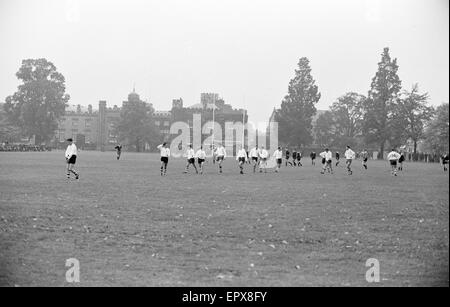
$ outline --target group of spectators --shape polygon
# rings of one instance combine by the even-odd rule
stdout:
[[[0,151],[17,152],[41,151],[51,151],[51,147],[50,147],[43,145],[36,145],[16,144],[10,144],[6,142],[0,144]]]

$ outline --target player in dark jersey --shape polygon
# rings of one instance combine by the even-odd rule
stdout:
[[[314,151],[310,153],[311,163],[311,165],[315,166],[316,153]]]
[[[119,145],[115,146],[117,156],[117,160],[119,160],[121,155],[122,147],[122,145],[121,144],[117,144]]]
[[[449,159],[449,155],[448,153],[443,155],[442,156],[441,158],[444,171],[444,172],[448,170]]]
[[[403,163],[405,160],[405,156],[403,151],[401,152],[400,153],[400,157],[398,161],[399,164],[398,169],[399,171],[403,171]]]
[[[297,151],[295,148],[292,153],[293,163],[294,166],[296,166],[297,152]]]
[[[297,166],[302,166],[301,160],[302,156],[302,154],[299,150],[297,153],[297,158],[296,156],[297,160]]]
[[[336,162],[335,166],[338,166],[340,162],[340,154],[337,150],[335,154]]]
[[[293,166],[292,162],[290,162],[290,152],[288,148],[286,146],[285,151],[285,155],[286,161],[285,165],[287,166],[289,162],[290,166]]]

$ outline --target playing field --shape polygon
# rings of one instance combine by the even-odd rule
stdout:
[[[305,158],[303,168],[283,168],[281,173],[252,174],[248,165],[245,175],[239,175],[235,159],[226,159],[223,174],[219,175],[214,165],[207,163],[205,175],[182,174],[185,161],[171,159],[167,177],[159,177],[159,155],[124,153],[120,161],[115,161],[115,153],[81,152],[76,166],[81,175],[79,182],[65,180],[65,160],[62,152],[44,153],[0,153],[0,286],[72,286],[66,280],[66,258],[77,258],[80,262],[80,286],[415,286],[449,286],[449,176],[436,164],[408,163],[398,177],[391,177],[386,162],[369,161],[369,171],[363,170],[359,161],[354,161],[354,176],[347,176],[344,166],[338,167],[334,175],[321,175],[319,165],[313,168]],[[379,259],[381,279],[378,284],[366,282],[366,261],[369,257]]]

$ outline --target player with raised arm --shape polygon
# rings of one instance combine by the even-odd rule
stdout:
[[[161,176],[165,176],[167,172],[167,168],[170,155],[170,150],[166,142],[165,142],[162,144],[157,146],[157,147],[160,151],[161,169],[160,167],[161,172]]]

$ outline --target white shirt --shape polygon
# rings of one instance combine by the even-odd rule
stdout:
[[[240,149],[237,154],[236,160],[238,160],[240,158],[245,158],[246,161],[248,159],[246,150],[244,149]]]
[[[325,152],[327,151],[323,152],[324,154],[323,158],[324,157],[326,161],[331,161],[332,159],[332,153],[331,151]]]
[[[185,154],[187,158],[187,159],[191,159],[195,157],[195,153],[193,149],[192,148],[188,148],[190,149],[187,149],[186,154]]]
[[[399,159],[401,155],[398,153],[394,151],[393,151],[389,153],[387,157],[387,159],[391,161],[393,160],[397,160]]]
[[[76,156],[77,154],[77,148],[75,144],[73,142],[70,146],[69,144],[68,146],[65,153],[65,157],[69,159],[70,157],[74,155]]]
[[[160,145],[156,147],[160,150],[160,153],[161,157],[169,157],[170,155],[170,149],[165,147],[162,146],[164,145]]]
[[[196,157],[200,159],[204,159],[202,160],[206,159],[206,152],[204,150],[200,149],[196,152]]]
[[[216,152],[216,156],[221,156],[226,157],[226,151],[224,147],[222,146],[221,146],[217,148]]]
[[[276,150],[274,153],[275,160],[276,159],[282,159],[283,156],[282,151],[283,150]]]
[[[254,158],[258,158],[259,157],[261,153],[260,149],[254,148],[250,151],[250,157]]]
[[[260,157],[265,159],[268,158],[268,151],[264,149],[262,149],[260,153]]]
[[[355,152],[353,150],[349,149],[347,149],[344,154],[346,159],[350,160],[355,159]]]

